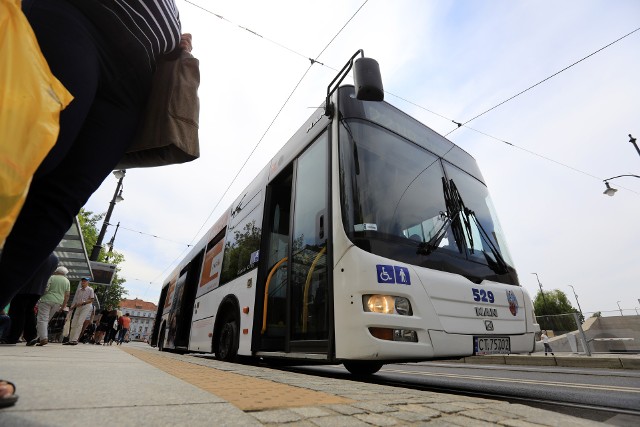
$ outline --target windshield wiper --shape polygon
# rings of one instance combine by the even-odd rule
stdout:
[[[489,267],[497,274],[506,274],[509,272],[507,263],[502,256],[499,250],[490,238],[488,234],[477,218],[476,213],[470,210],[470,216],[473,218],[476,225],[481,232],[481,235],[488,244],[491,252],[495,260],[492,260],[484,250],[483,253],[487,262]]]
[[[473,235],[471,225],[471,218],[480,232],[481,238],[487,243],[493,257],[492,259],[486,251],[482,251],[484,256],[490,269],[499,274],[504,274],[508,273],[508,265],[502,256],[499,250],[493,242],[473,211],[465,206],[464,202],[453,180],[447,181],[443,176],[442,180],[443,186],[443,191],[447,213],[441,212],[440,216],[444,218],[444,223],[436,233],[429,240],[418,245],[418,254],[428,255],[438,248],[448,226],[450,226],[458,249],[460,253],[464,253],[465,237],[469,240],[469,250],[472,255],[474,251]]]
[[[440,217],[443,218],[443,224],[433,236],[427,241],[418,243],[418,247],[417,254],[424,255],[430,255],[434,251],[439,248],[439,245],[446,233],[446,229],[449,225],[451,221],[444,212],[440,212]]]

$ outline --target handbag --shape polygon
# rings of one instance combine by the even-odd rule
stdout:
[[[182,48],[176,57],[164,57],[160,59],[152,79],[150,94],[139,124],[134,140],[114,169],[122,169],[163,166],[188,162],[199,158],[199,141],[198,137],[199,117],[199,100],[197,92],[200,80],[199,60]]]
[[[42,53],[34,33],[27,19],[20,8],[21,4],[20,0],[0,0],[0,50],[2,57],[0,64],[0,251],[22,208],[34,173],[55,143],[58,138],[60,113],[74,98],[51,72],[47,62]]]

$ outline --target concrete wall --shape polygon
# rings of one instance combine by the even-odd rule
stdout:
[[[640,353],[640,316],[618,316],[594,318],[587,318],[582,327],[589,342],[590,350],[595,353],[604,352],[629,352]],[[550,344],[554,352],[573,352],[574,350],[570,344],[567,334],[550,338]],[[577,347],[577,351],[581,353],[585,352],[584,346],[582,345],[579,332],[571,333],[576,337]],[[598,338],[631,338],[634,340],[626,341],[597,341]],[[543,347],[542,342],[536,342],[536,352],[543,351]]]

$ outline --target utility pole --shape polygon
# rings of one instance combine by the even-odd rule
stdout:
[[[97,261],[98,259],[105,233],[112,213],[116,203],[123,200],[121,187],[126,171],[124,170],[118,170],[113,172],[115,176],[119,179],[114,195],[111,201],[107,212],[100,232],[96,242],[91,252],[90,261]]]
[[[542,295],[543,302],[545,306],[545,308],[548,308],[545,296],[544,295],[543,289],[539,279],[537,273],[530,273],[533,274],[536,276],[539,286],[541,295]]]
[[[574,295],[575,298],[582,318],[584,319],[583,313],[580,306],[579,302],[578,297],[573,286],[571,285],[567,285],[572,288]]]

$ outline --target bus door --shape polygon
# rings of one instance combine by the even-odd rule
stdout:
[[[174,300],[168,321],[168,333],[166,346],[170,348],[184,348],[188,347],[193,313],[193,308],[203,259],[204,251],[202,251],[184,268],[183,268],[176,284],[174,294]]]
[[[265,287],[262,291],[263,321],[259,348],[263,351],[274,351],[327,354],[329,347],[329,335],[331,320],[327,244],[329,234],[328,199],[329,178],[328,143],[325,133],[270,184],[267,193],[265,228],[269,234],[265,240],[267,257],[265,270],[263,274]]]
[[[158,345],[158,342],[160,325],[162,321],[162,317],[169,287],[168,285],[162,287],[159,301],[152,332],[150,345],[154,347]]]

